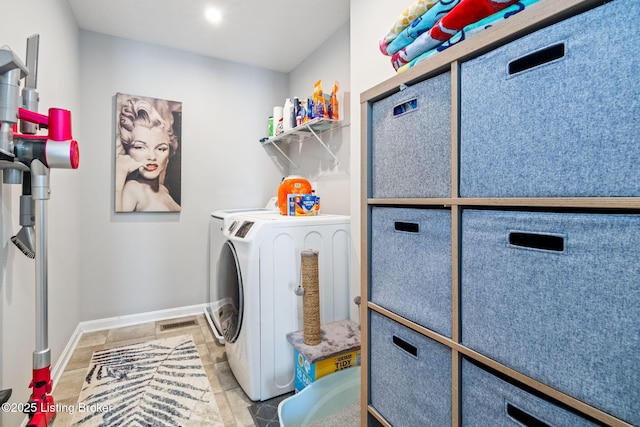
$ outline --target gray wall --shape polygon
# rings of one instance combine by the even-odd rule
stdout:
[[[80,320],[90,320],[205,303],[208,298],[208,219],[211,211],[222,208],[263,206],[277,189],[282,174],[260,144],[259,140],[266,132],[266,112],[286,94],[288,79],[286,74],[251,67],[85,31],[80,33],[81,80],[81,108],[86,114],[80,126],[85,137],[82,181],[79,189],[87,202],[80,204],[80,227],[83,237],[83,261],[80,266],[81,288]],[[114,213],[113,193],[114,143],[114,96],[117,92],[182,101],[182,211],[178,213]]]
[[[350,214],[349,206],[350,156],[349,126],[338,130],[320,135],[323,141],[338,159],[337,164],[328,152],[312,137],[301,143],[293,143],[289,148],[289,155],[298,167],[289,169],[291,173],[304,176],[314,183],[318,194],[321,198],[322,213],[343,214]],[[344,99],[350,92],[349,55],[349,22],[346,22],[328,39],[290,73],[289,93],[302,99],[312,96],[315,82],[321,79],[323,92],[330,94],[333,83],[336,79],[339,84],[338,96],[342,123],[346,125],[350,123],[348,101]]]
[[[83,31],[80,34],[82,110],[90,113],[80,127],[89,140],[82,169],[89,173],[81,182],[81,193],[97,195],[91,202],[80,205],[83,241],[88,254],[104,254],[103,256],[87,256],[79,267],[82,280],[80,314],[82,321],[205,303],[208,300],[208,214],[214,209],[263,206],[277,191],[281,177],[293,172],[257,141],[266,134],[266,119],[274,105],[281,105],[292,90],[289,75]],[[120,92],[175,100],[183,103],[182,141],[182,213],[113,213],[114,94]],[[325,73],[343,80],[348,88],[348,23],[331,38],[341,55],[330,54],[322,47],[309,56],[325,65]],[[322,196],[330,213],[348,213],[348,184]],[[318,68],[293,72],[312,89]],[[321,166],[307,162],[298,172],[318,181],[318,168]],[[317,146],[302,158],[318,159]],[[337,73],[327,73],[326,68],[339,68]],[[343,171],[349,167],[348,157],[343,162]],[[327,175],[337,175],[330,170]]]

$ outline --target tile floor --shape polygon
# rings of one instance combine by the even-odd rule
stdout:
[[[235,379],[228,365],[223,345],[218,344],[211,331],[204,314],[195,316],[153,322],[132,326],[83,334],[52,394],[58,407],[72,406],[76,404],[93,352],[97,350],[107,349],[185,334],[191,334],[198,348],[205,369],[207,373],[225,426],[244,427],[253,427],[255,424],[248,408],[253,402],[245,394]],[[66,427],[71,425],[73,415],[62,412],[55,417],[53,427]],[[198,325],[181,327],[162,331],[162,325],[182,322],[194,319]]]

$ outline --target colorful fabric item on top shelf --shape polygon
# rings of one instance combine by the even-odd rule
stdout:
[[[380,51],[386,55],[386,47],[390,42],[396,38],[398,34],[410,25],[415,19],[419,17],[438,2],[438,0],[416,0],[411,6],[404,10],[400,16],[394,23],[387,34],[379,41]]]
[[[421,35],[409,45],[401,49],[391,57],[391,63],[396,71],[401,67],[425,52],[438,46],[452,37],[466,26],[496,13],[517,2],[517,0],[462,0],[452,10],[435,23],[431,29]]]
[[[435,23],[442,17],[453,9],[461,0],[439,0],[436,4],[415,20],[387,45],[384,54],[390,56],[410,44],[422,34],[432,28]]]
[[[492,26],[498,21],[504,20],[520,12],[538,2],[540,0],[520,0],[499,12],[477,22],[469,25],[445,42],[438,46],[420,55],[407,64],[404,65],[396,71],[403,72],[435,54],[444,50]]]

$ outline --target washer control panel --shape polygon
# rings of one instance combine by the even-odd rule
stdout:
[[[253,221],[243,221],[242,223],[236,231],[234,236],[240,238],[245,238],[247,234],[250,230],[253,227],[254,223]],[[231,229],[230,232],[232,231]]]

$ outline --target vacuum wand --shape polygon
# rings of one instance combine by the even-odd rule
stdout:
[[[31,164],[32,186],[32,196],[35,202],[36,211],[35,222],[36,250],[38,256],[35,260],[36,274],[36,347],[33,359],[33,370],[41,369],[50,366],[50,350],[48,344],[48,271],[47,236],[47,201],[50,197],[49,178],[49,169],[45,167],[43,163],[35,159]]]
[[[36,210],[35,221],[35,248],[37,255],[35,259],[36,303],[36,332],[35,349],[33,353],[33,374],[31,383],[32,393],[29,403],[30,413],[30,420],[26,427],[47,427],[56,414],[54,400],[51,393],[53,386],[51,376],[51,352],[48,342],[48,261],[47,238],[47,201],[50,197],[49,176],[49,170],[39,159],[34,159],[31,163],[31,191]]]
[[[36,87],[37,64],[39,36],[29,37],[27,44],[27,66],[7,47],[0,48],[0,168],[3,172],[3,183],[8,184],[24,184],[20,201],[20,232],[11,239],[28,257],[35,258],[35,312],[36,316],[35,347],[33,354],[33,376],[29,387],[33,390],[28,405],[29,422],[26,427],[47,427],[56,415],[54,400],[51,394],[53,386],[51,376],[51,352],[48,341],[48,297],[47,202],[50,197],[49,168],[79,168],[79,148],[71,133],[71,111],[50,107],[48,116],[37,113],[38,97]],[[3,401],[9,399],[11,391],[1,390],[0,397]],[[25,87],[19,97],[19,81],[25,77]],[[47,135],[36,135],[39,129],[47,129]],[[18,120],[22,133],[17,132]],[[23,107],[18,107],[21,99]],[[33,244],[35,232],[35,249]]]

